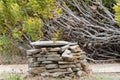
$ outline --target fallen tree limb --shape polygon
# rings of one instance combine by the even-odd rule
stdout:
[[[120,57],[120,29],[117,25],[116,20],[115,22],[114,17],[111,12],[110,12],[100,3],[93,0],[89,0],[89,3],[87,3],[83,0],[60,0],[58,1],[62,4],[59,6],[63,9],[63,13],[60,18],[57,19],[55,18],[49,21],[46,21],[43,30],[43,32],[46,36],[44,37],[49,39],[52,37],[48,37],[47,36],[51,36],[55,29],[60,29],[62,26],[63,30],[61,38],[62,39],[74,42],[78,42],[80,47],[84,50],[86,51],[86,55],[90,58],[97,60],[119,59]],[[75,9],[70,9],[69,7],[73,7]],[[66,5],[64,5],[64,1],[66,2]]]

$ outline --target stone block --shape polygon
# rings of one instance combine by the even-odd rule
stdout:
[[[34,74],[39,74],[46,71],[45,67],[36,67],[32,68],[29,68],[29,72],[33,73]]]
[[[62,55],[62,58],[67,61],[72,60],[73,56],[73,55],[70,50],[65,50]]]
[[[27,50],[27,52],[26,52],[28,56],[31,56],[36,54],[40,52],[42,50],[38,49],[30,49],[32,50]]]
[[[66,72],[68,70],[64,69],[61,69],[57,68],[59,69],[54,69],[46,70],[51,73],[56,72]]]
[[[58,64],[48,64],[44,66],[46,67],[44,68],[49,69],[53,69],[58,68]]]

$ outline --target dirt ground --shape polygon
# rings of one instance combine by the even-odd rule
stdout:
[[[27,63],[27,58],[24,56],[22,56],[14,54],[10,55],[11,54],[1,54],[0,52],[0,65],[9,64],[23,64]]]
[[[94,80],[120,80],[120,73],[94,73],[93,76],[94,76]]]

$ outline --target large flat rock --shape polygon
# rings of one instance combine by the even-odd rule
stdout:
[[[70,44],[68,45],[74,45],[78,43],[73,43],[65,41],[37,41],[35,42],[34,42],[29,43],[33,46],[46,47],[58,47],[66,45]]]

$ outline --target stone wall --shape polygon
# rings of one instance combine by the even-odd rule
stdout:
[[[48,42],[48,46],[44,45],[45,44],[40,44],[38,43],[37,45],[33,43],[34,49],[27,50],[27,54],[28,60],[29,71],[28,72],[33,75],[50,76],[54,77],[58,77],[62,76],[62,77],[66,76],[70,76],[70,77],[74,76],[79,77],[83,76],[84,74],[88,72],[87,63],[86,59],[85,52],[80,49],[79,45],[78,45],[75,43],[71,43],[71,44],[69,43],[61,45],[60,44],[58,45],[49,44]]]

